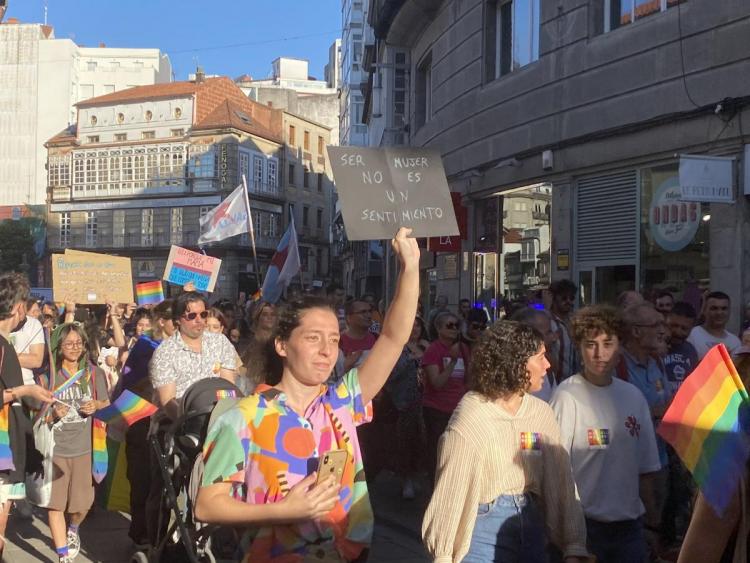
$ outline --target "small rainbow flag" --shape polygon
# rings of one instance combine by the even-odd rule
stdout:
[[[608,447],[610,442],[609,433],[609,429],[603,429],[589,428],[587,432],[588,438],[589,448],[599,449],[603,449]]]
[[[216,399],[219,400],[226,398],[236,398],[236,391],[234,390],[217,390],[216,393]]]
[[[724,345],[720,344],[711,349],[679,389],[656,432],[671,445],[691,472],[706,499],[718,514],[721,516],[736,492],[750,453],[750,441],[747,433],[750,428],[750,405],[748,394]]]
[[[111,437],[107,437],[108,465],[108,471],[106,477],[97,490],[97,503],[107,510],[131,513],[130,500],[130,484],[127,475],[126,443],[115,440]]]
[[[13,462],[12,452],[10,447],[9,428],[9,414],[11,406],[10,403],[6,403],[0,411],[0,471],[14,470],[15,466]]]
[[[139,283],[136,286],[136,291],[137,301],[139,306],[150,305],[154,305],[164,301],[164,296],[162,283],[159,279],[154,281]]]
[[[106,424],[100,420],[94,419],[92,427],[92,474],[96,483],[100,483],[107,474],[108,466],[107,437],[107,431]]]
[[[115,401],[107,407],[97,411],[94,416],[98,419],[114,426],[129,426],[138,421],[153,414],[157,409],[157,407],[129,390],[125,389]]]
[[[522,451],[541,451],[541,434],[536,432],[521,432],[521,439],[520,443]]]

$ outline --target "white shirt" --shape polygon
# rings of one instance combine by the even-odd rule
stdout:
[[[731,355],[741,346],[741,342],[739,338],[733,334],[725,330],[723,338],[716,337],[707,332],[702,326],[695,326],[691,331],[687,339],[687,341],[693,345],[698,353],[699,360],[703,358],[709,350],[718,344],[723,343]]]
[[[641,474],[658,471],[661,467],[649,407],[643,395],[634,385],[616,378],[606,388],[594,385],[578,373],[560,384],[550,402],[561,429],[561,444],[569,453],[574,477],[586,517],[603,522],[609,522],[638,519],[645,511],[639,492],[639,478]]]
[[[27,316],[26,321],[22,328],[16,332],[12,332],[10,336],[10,340],[18,354],[29,353],[32,345],[36,344],[40,344],[44,345],[45,339],[43,328],[41,323],[33,317]],[[24,384],[35,384],[34,377],[32,370],[27,368],[22,368],[22,372]]]

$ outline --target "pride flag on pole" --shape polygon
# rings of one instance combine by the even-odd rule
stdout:
[[[720,344],[711,349],[679,389],[656,432],[672,446],[690,471],[706,499],[718,515],[722,515],[731,500],[746,469],[746,463],[750,454],[750,438],[748,434],[750,415],[750,405],[748,394],[724,345]]]
[[[200,218],[201,235],[197,241],[198,245],[219,241],[248,231],[250,221],[245,198],[246,188],[241,184],[216,207]]]
[[[107,407],[99,410],[94,414],[95,418],[117,427],[129,426],[138,421],[153,414],[157,409],[155,406],[131,391],[125,389],[114,402]]]
[[[136,291],[137,301],[139,306],[150,305],[155,305],[164,301],[164,296],[162,283],[159,279],[153,281],[140,283],[136,285]]]
[[[301,268],[296,229],[292,218],[288,228],[281,240],[272,259],[266,274],[261,292],[261,300],[273,304],[277,302],[293,277],[299,272]]]

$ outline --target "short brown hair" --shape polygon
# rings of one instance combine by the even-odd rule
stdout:
[[[29,283],[27,277],[20,273],[12,272],[0,276],[0,320],[4,320],[12,317],[12,310],[18,303],[25,302],[29,296]]]
[[[513,321],[499,321],[483,332],[472,351],[471,366],[471,389],[491,400],[524,391],[529,387],[530,379],[526,365],[529,358],[538,353],[543,341],[542,335],[535,328]]]
[[[588,337],[604,334],[621,338],[624,330],[624,324],[622,316],[620,312],[617,308],[607,305],[594,305],[582,308],[577,312],[572,321],[573,335],[576,345],[580,346]]]

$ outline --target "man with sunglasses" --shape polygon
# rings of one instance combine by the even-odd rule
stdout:
[[[190,386],[201,379],[212,377],[222,377],[234,383],[236,366],[235,362],[236,354],[231,342],[222,333],[212,333],[205,330],[208,315],[206,298],[200,293],[193,291],[185,291],[174,300],[172,308],[172,320],[177,330],[170,336],[162,341],[154,351],[149,367],[149,376],[155,391],[157,403],[162,409],[152,417],[151,432],[161,432],[166,419],[176,420],[181,413],[179,404],[182,397]],[[165,509],[163,505],[161,475],[152,450],[150,488],[145,507],[146,530],[149,536],[148,540],[153,546],[163,533],[168,519],[162,518],[162,530],[158,528],[159,514]]]
[[[173,309],[173,321],[178,329],[173,336],[168,338],[155,350],[150,366],[150,379],[156,391],[158,402],[167,416],[173,420],[179,416],[179,401],[190,386],[197,381],[209,377],[222,377],[234,383],[236,372],[235,351],[230,341],[221,333],[216,334],[206,331],[207,302],[204,296],[198,292],[188,291],[176,298]]]

